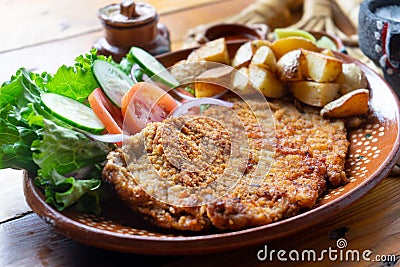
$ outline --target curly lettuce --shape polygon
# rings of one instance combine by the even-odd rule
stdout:
[[[99,190],[101,183],[100,168],[111,148],[110,145],[88,139],[84,134],[74,130],[72,126],[56,118],[41,106],[40,95],[45,92],[51,92],[67,96],[83,103],[87,103],[87,98],[92,91],[99,86],[92,71],[92,63],[97,59],[112,61],[112,59],[97,55],[97,51],[93,48],[88,54],[77,57],[73,66],[61,66],[54,75],[48,73],[36,74],[23,68],[19,69],[9,81],[2,84],[0,88],[0,168],[24,169],[31,173],[36,175],[35,184],[43,188],[47,202],[60,210],[73,206],[77,206],[82,210],[99,213],[100,209],[99,200]],[[82,173],[82,169],[90,170]]]
[[[57,71],[54,76],[49,77],[45,86],[49,92],[50,92],[66,96],[76,100],[80,102],[85,102],[90,94],[94,89],[100,87],[96,79],[92,70],[92,65],[94,61],[98,59],[108,61],[112,61],[112,59],[101,55],[97,55],[95,49],[92,49],[89,54],[83,55],[78,56],[75,60],[75,66],[68,66],[62,65]]]
[[[110,149],[108,145],[104,143],[90,139],[83,134],[74,130],[59,126],[51,121],[44,119],[43,138],[40,140],[34,140],[32,144],[33,155],[32,156],[34,161],[40,168],[38,171],[38,175],[42,177],[50,177],[54,170],[61,174],[66,174],[84,167],[98,164],[104,161]]]
[[[34,125],[30,125],[29,121],[32,111],[31,103],[40,103],[40,94],[45,90],[37,85],[36,80],[39,84],[43,84],[43,77],[29,72],[22,68],[17,71],[16,76],[13,76],[9,82],[4,83],[0,89],[0,168],[26,169],[30,172],[36,172],[37,166],[33,161],[32,156],[31,145],[33,141],[41,137],[41,128]]]

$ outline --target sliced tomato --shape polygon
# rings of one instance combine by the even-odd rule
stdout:
[[[149,122],[162,121],[178,106],[174,98],[158,86],[152,83],[140,82],[133,86],[124,96],[122,100],[121,109],[124,119],[124,130],[133,134],[141,131]]]
[[[120,109],[110,102],[106,95],[102,92],[101,88],[97,88],[89,95],[88,100],[91,107],[94,112],[104,125],[108,133],[115,134],[121,134],[122,132],[123,118]]]

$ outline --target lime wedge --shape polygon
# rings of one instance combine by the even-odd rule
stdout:
[[[293,36],[302,37],[311,41],[315,43],[316,42],[316,38],[310,33],[304,30],[297,29],[283,28],[276,28],[274,31],[275,40],[276,39],[280,39]]]
[[[318,40],[316,41],[316,45],[321,48],[324,48],[332,50],[337,51],[337,47],[335,43],[328,37],[327,36],[323,36]]]

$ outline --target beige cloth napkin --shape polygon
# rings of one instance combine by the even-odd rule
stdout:
[[[381,69],[377,66],[362,53],[358,47],[358,36],[357,32],[358,26],[358,22],[359,6],[362,0],[255,0],[238,14],[233,16],[203,24],[189,30],[184,38],[184,47],[193,47],[199,45],[199,41],[203,39],[205,29],[210,26],[220,23],[238,23],[250,25],[264,23],[272,30],[278,27],[298,28],[306,30],[323,31],[338,36],[344,43],[347,47],[349,55],[361,61],[373,69],[380,74],[382,74]]]
[[[256,24],[263,23],[267,25],[272,29],[279,27],[284,27],[297,28],[306,30],[323,31],[336,35],[343,40],[346,45],[357,46],[358,42],[358,37],[357,33],[359,6],[362,0],[256,0],[236,15],[201,25],[189,30],[184,39],[184,46],[188,47],[196,44],[196,40],[204,31],[206,27],[219,23],[227,23]]]

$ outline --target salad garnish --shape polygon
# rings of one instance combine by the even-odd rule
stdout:
[[[150,122],[163,120],[168,117],[186,113],[191,109],[200,110],[207,109],[210,104],[230,106],[230,103],[211,98],[197,99],[191,92],[191,88],[180,88],[180,84],[158,60],[140,48],[133,47],[120,63],[114,62],[112,58],[98,55],[96,49],[92,49],[88,54],[78,56],[73,66],[62,66],[53,74],[45,72],[40,74],[29,71],[23,68],[19,69],[11,79],[0,87],[0,168],[24,169],[35,178],[35,185],[43,189],[46,202],[61,211],[69,207],[97,214],[101,212],[101,202],[107,192],[102,185],[101,172],[109,152],[121,145],[125,138],[140,131]],[[140,81],[132,73],[132,69],[139,66],[142,73]],[[145,74],[148,81],[141,81]]]
[[[45,72],[40,74],[29,71],[24,68],[19,69],[11,79],[0,86],[0,168],[24,169],[29,173],[36,175],[35,184],[41,186],[44,190],[46,201],[58,209],[62,210],[74,204],[82,210],[99,213],[98,196],[101,183],[101,166],[110,150],[114,149],[115,145],[91,139],[77,130],[72,126],[46,110],[41,101],[41,94],[50,93],[63,95],[88,106],[87,98],[92,91],[99,86],[92,72],[92,63],[96,60],[113,62],[111,58],[97,55],[97,51],[93,49],[88,54],[77,57],[73,66],[61,66],[54,75]],[[76,175],[85,169],[85,175]]]

